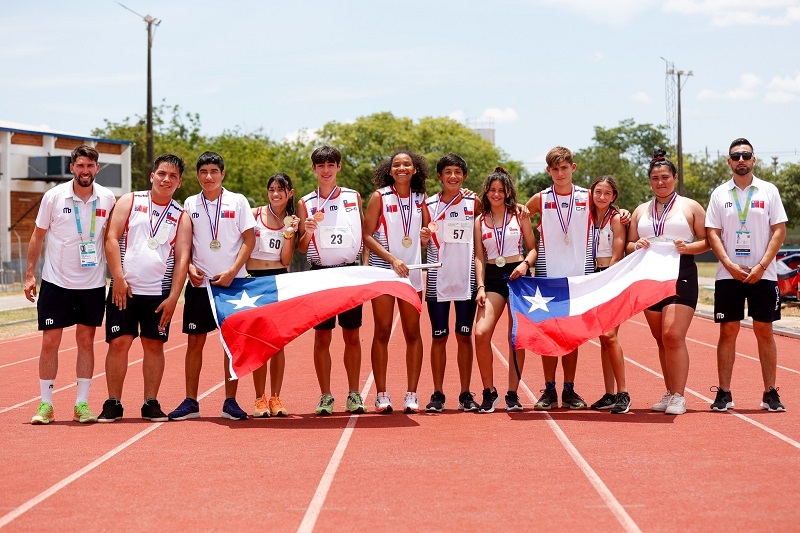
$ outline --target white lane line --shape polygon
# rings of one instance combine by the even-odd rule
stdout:
[[[14,405],[1,409],[0,410],[0,414],[2,414],[9,411],[41,400],[41,396],[38,396]],[[76,386],[75,382],[53,391],[54,394],[71,388]],[[186,346],[187,342],[165,350],[165,354],[173,350]],[[128,363],[128,368],[143,361],[141,358]],[[93,376],[93,380],[105,375],[107,373],[103,372]]]
[[[358,420],[359,414],[351,415],[319,483],[314,495],[298,528],[298,533],[309,533],[313,531],[326,499],[328,493]],[[366,398],[374,379],[371,371],[361,392],[362,398]],[[399,321],[399,312],[395,316],[390,334],[390,340]]]
[[[26,512],[94,469],[123,451],[150,433],[154,431],[164,424],[164,422],[157,422],[136,434],[123,443],[119,445],[84,467],[63,479],[0,518],[0,528],[5,526]],[[225,382],[221,382],[198,397],[198,401],[222,386]]]
[[[624,531],[631,533],[641,533],[640,529],[606,485],[572,443],[548,412],[544,411],[542,414],[544,419],[559,441],[602,499],[606,506],[618,521]],[[538,399],[524,381],[520,381],[520,386],[528,397],[535,403]],[[492,343],[493,351],[508,370],[509,363],[494,343]]]
[[[27,359],[20,360],[15,362],[0,365],[0,369],[7,367],[13,366],[18,364],[35,360],[39,359],[39,356],[35,356]]]

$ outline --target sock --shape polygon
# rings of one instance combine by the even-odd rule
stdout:
[[[88,402],[89,393],[92,379],[88,378],[77,378],[77,392],[76,405],[81,402]]]
[[[572,382],[564,382],[563,387],[564,392],[572,392],[574,388],[574,383]]]
[[[54,385],[54,380],[44,380],[40,379],[40,383],[41,401],[46,403],[53,404],[53,398],[52,400]]]
[[[552,382],[545,382],[545,387],[547,391],[554,391],[556,388],[556,382],[554,381]]]

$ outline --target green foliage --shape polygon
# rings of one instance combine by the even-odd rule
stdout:
[[[800,164],[793,163],[781,166],[779,171],[772,180],[778,188],[788,217],[787,227],[794,228],[800,216]]]

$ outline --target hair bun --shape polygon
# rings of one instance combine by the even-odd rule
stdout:
[[[665,161],[666,159],[666,152],[664,149],[660,148],[656,148],[653,153],[653,157],[651,161],[652,162],[661,161]]]
[[[501,166],[497,166],[496,168],[495,166],[494,172],[498,172],[506,174],[508,174],[508,172],[505,168]]]

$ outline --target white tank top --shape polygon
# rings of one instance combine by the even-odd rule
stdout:
[[[517,215],[516,214],[506,213],[507,225],[505,229],[505,238],[502,253],[498,250],[498,245],[496,235],[496,229],[488,224],[492,218],[485,213],[480,215],[481,227],[481,237],[486,259],[493,260],[501,255],[505,257],[511,257],[519,255],[523,253],[523,242],[522,233]],[[494,221],[498,224],[498,229],[502,228],[502,223],[499,219]]]
[[[652,204],[655,200],[651,200],[650,204],[646,210],[646,216],[640,217],[637,227],[639,237],[643,237],[655,242],[662,241],[682,240],[686,242],[693,242],[695,238],[693,231],[688,222],[683,211],[683,198],[678,196],[669,213],[665,222],[663,234],[657,238],[655,235],[655,230],[653,226],[652,211]]]
[[[571,208],[569,195],[557,195],[551,186],[540,193],[540,207],[541,219],[538,227],[540,234],[537,260],[535,266],[535,275],[539,277],[563,277],[589,274],[594,273],[593,244],[590,238],[592,223],[588,205],[588,189],[573,185],[573,195]],[[566,239],[560,220],[565,223],[570,220]],[[562,214],[560,219],[557,210]]]
[[[357,192],[351,189],[340,187],[337,196],[325,203],[325,198],[318,199],[316,189],[302,198],[302,202],[306,212],[306,217],[314,216],[318,205],[325,216],[322,221],[317,222],[317,227],[309,243],[307,255],[307,259],[310,264],[325,266],[334,266],[355,263],[363,245],[361,222]]]
[[[290,239],[284,239],[283,234],[283,225],[279,228],[271,228],[265,223],[263,219],[268,217],[266,210],[259,206],[256,213],[256,225],[254,229],[256,244],[250,256],[253,259],[269,261],[281,261],[281,249],[285,242],[294,242]]]
[[[381,215],[376,229],[373,233],[373,237],[390,253],[407,264],[421,264],[421,249],[419,236],[422,223],[422,208],[425,202],[425,195],[420,192],[411,192],[410,198],[398,198],[390,185],[377,190],[381,196]],[[411,203],[411,211],[410,228],[407,235],[413,240],[411,246],[407,247],[403,246],[402,241],[406,234],[400,209],[409,209],[409,199]],[[423,287],[422,282],[421,270],[416,269],[409,272],[409,280],[417,291],[421,291]],[[369,265],[377,267],[391,269],[391,264],[374,254],[370,254]]]
[[[427,199],[426,204],[432,220],[437,221],[437,231],[432,235],[428,245],[427,263],[441,262],[443,267],[429,270],[427,276],[426,301],[459,301],[471,299],[475,283],[474,264],[474,220],[475,200],[474,196],[464,197],[459,194],[459,199],[445,209],[447,204],[440,201],[440,194]]]
[[[613,244],[614,236],[612,226],[613,217],[617,215],[615,213],[607,220],[605,225],[601,228],[594,227],[596,243],[596,247],[595,258],[608,258],[613,256]]]

